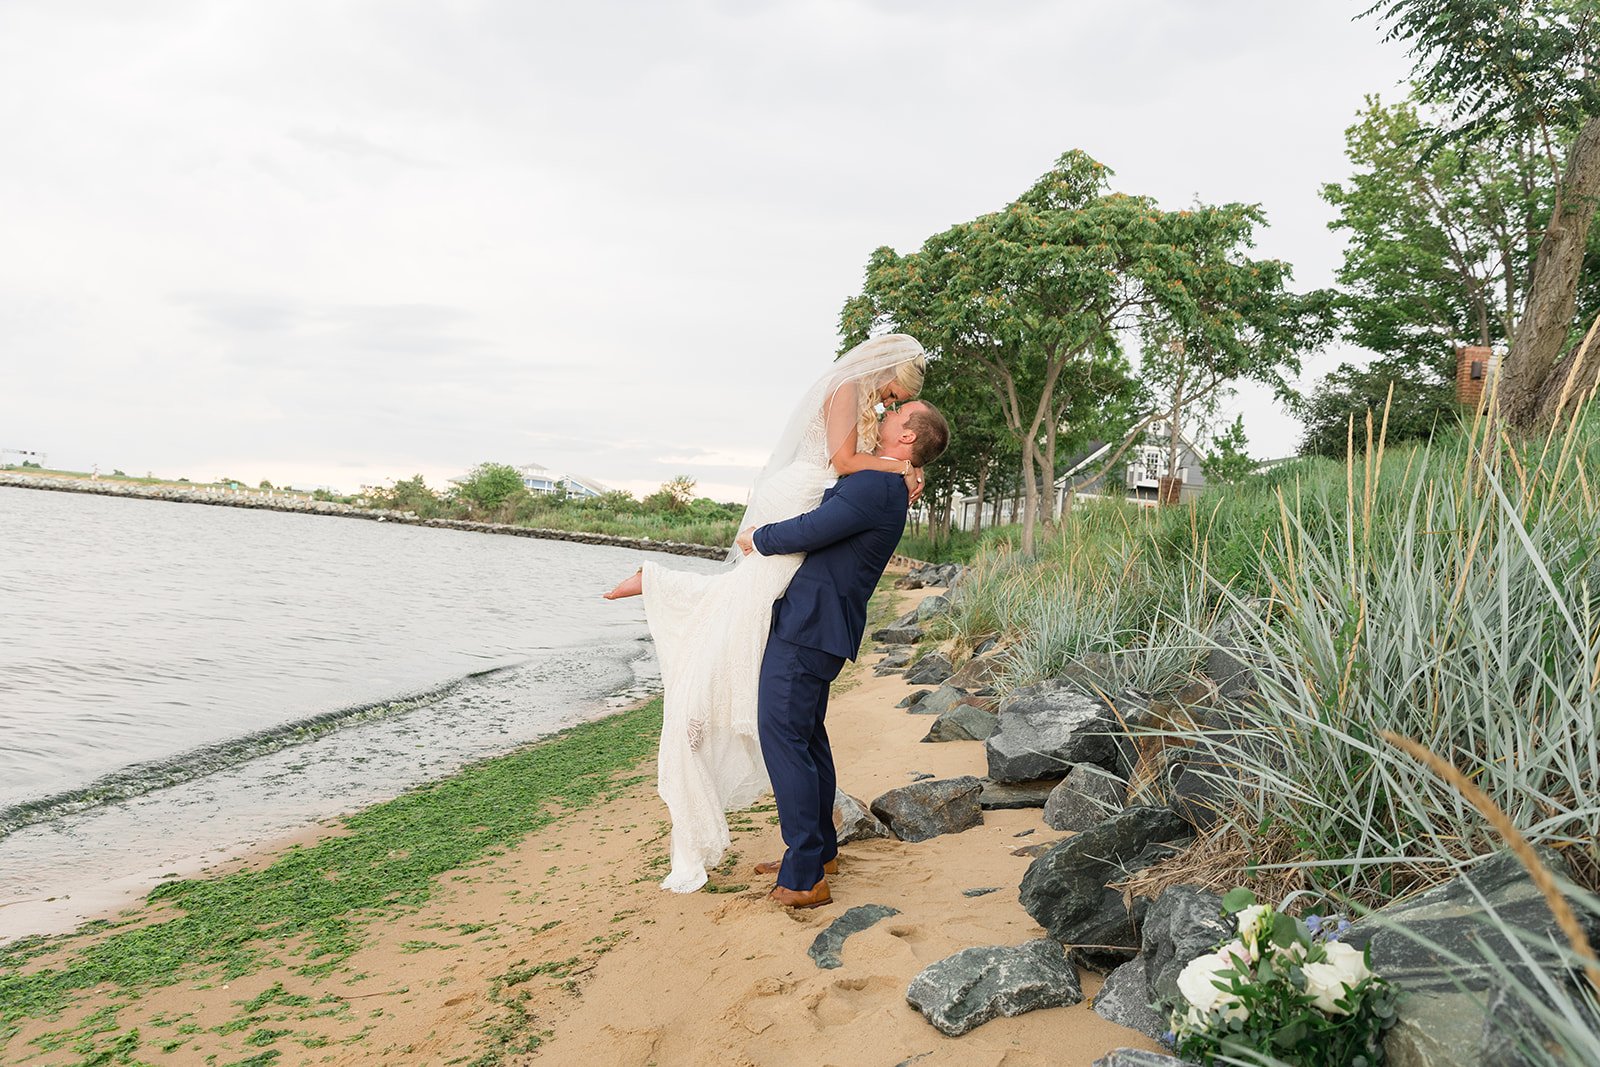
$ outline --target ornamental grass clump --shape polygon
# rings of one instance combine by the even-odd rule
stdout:
[[[1600,465],[1593,418],[1542,447],[1479,436],[1421,450],[1386,471],[1381,440],[1348,465],[1344,486],[1286,487],[1279,504],[1279,530],[1272,540],[1271,612],[1249,612],[1242,598],[1223,590],[1257,656],[1249,719],[1225,745],[1229,766],[1209,775],[1221,795],[1224,829],[1245,853],[1304,873],[1309,886],[1359,907],[1373,907],[1452,875],[1460,865],[1499,847],[1483,819],[1456,792],[1378,738],[1385,729],[1439,753],[1483,789],[1531,841],[1564,851],[1580,881],[1593,885],[1598,871],[1594,833],[1600,814],[1600,497],[1586,472]]]
[[[1298,1067],[1376,1067],[1385,1061],[1381,1035],[1395,1023],[1402,990],[1371,971],[1368,953],[1337,940],[1348,924],[1314,917],[1303,922],[1256,902],[1250,891],[1238,888],[1223,898],[1223,913],[1234,915],[1237,936],[1186,965],[1176,981],[1183,999],[1172,1012],[1173,1042],[1178,1054],[1207,1065],[1216,1062],[1272,1062]]]

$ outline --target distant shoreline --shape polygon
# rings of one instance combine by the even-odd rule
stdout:
[[[331,501],[320,501],[274,491],[204,487],[189,488],[81,478],[26,474],[15,470],[0,471],[0,487],[6,487],[99,495],[347,518],[609,546],[720,560],[727,557],[727,549],[713,546],[584,532],[448,519],[423,519],[413,512],[363,508]]]

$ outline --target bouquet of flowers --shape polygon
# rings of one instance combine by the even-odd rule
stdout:
[[[1237,937],[1189,963],[1179,975],[1178,986],[1184,1001],[1172,1014],[1173,1042],[1179,1055],[1210,1065],[1219,1054],[1254,1063],[1268,1058],[1298,1067],[1379,1067],[1383,1062],[1382,1033],[1394,1024],[1401,990],[1371,972],[1368,954],[1337,939],[1349,928],[1349,921],[1309,917],[1304,923],[1256,902],[1249,890],[1235,889],[1223,898],[1223,911],[1236,917]]]

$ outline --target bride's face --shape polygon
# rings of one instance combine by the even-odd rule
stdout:
[[[914,398],[895,378],[891,377],[879,390],[879,400],[885,404],[899,404]]]

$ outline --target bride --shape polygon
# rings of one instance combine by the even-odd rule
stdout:
[[[650,561],[605,596],[610,599],[643,594],[647,620],[655,641],[664,684],[664,721],[658,759],[658,790],[672,817],[671,872],[662,887],[687,894],[700,888],[730,842],[725,812],[749,806],[769,788],[756,726],[757,683],[774,601],[782,596],[804,556],[742,555],[735,547],[724,570],[708,575],[675,571]],[[878,423],[887,406],[915,398],[921,391],[925,356],[921,345],[908,335],[891,333],[853,347],[804,393],[769,460],[755,482],[740,529],[768,524],[812,510],[834,480],[871,468],[905,475],[912,501],[922,492],[922,472],[905,461],[870,456],[878,441]]]

